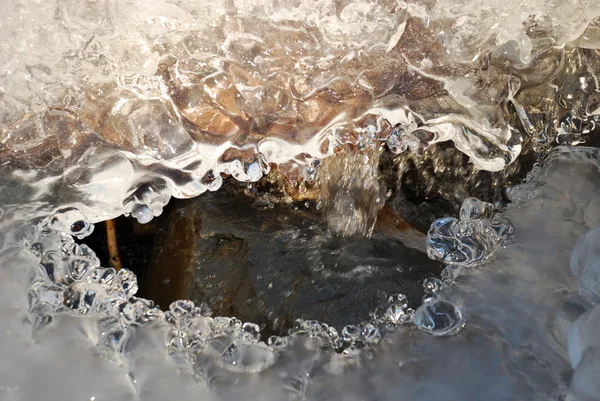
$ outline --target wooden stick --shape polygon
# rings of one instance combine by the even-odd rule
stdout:
[[[107,242],[110,260],[110,264],[118,271],[121,269],[122,265],[119,255],[117,242],[116,235],[116,229],[115,225],[114,220],[110,219],[106,221]]]

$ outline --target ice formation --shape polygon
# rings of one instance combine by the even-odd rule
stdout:
[[[597,300],[588,292],[589,282],[577,289],[569,267],[569,257],[578,236],[600,223],[600,214],[585,215],[585,210],[598,199],[592,183],[600,178],[600,152],[591,148],[558,148],[550,154],[535,178],[511,192],[516,204],[503,214],[515,227],[514,238],[480,269],[463,270],[457,277],[455,265],[449,265],[441,280],[433,278],[424,283],[428,293],[424,304],[414,315],[415,327],[405,324],[412,318],[401,298],[390,299],[390,306],[375,315],[381,324],[401,325],[381,339],[377,325],[351,326],[338,333],[320,322],[300,321],[289,337],[272,337],[267,344],[258,341],[258,326],[235,319],[211,317],[206,307],[179,300],[165,312],[156,309],[149,300],[135,298],[136,280],[125,270],[102,269],[90,248],[74,244],[71,236],[54,230],[49,221],[23,227],[19,230],[4,230],[2,297],[3,354],[10,365],[3,365],[3,398],[30,399],[43,392],[50,399],[80,396],[113,399],[160,399],[173,391],[181,398],[213,397],[263,399],[285,399],[297,397],[312,399],[339,399],[351,392],[360,399],[408,397],[427,399],[470,397],[469,399],[551,398],[570,391],[581,399],[594,390],[595,381],[590,379],[595,369]],[[581,239],[571,258],[574,272],[591,262],[589,238],[593,238],[595,230]],[[73,384],[66,389],[52,384],[72,369],[77,366]],[[441,342],[433,342],[427,333],[447,335],[464,326],[460,333]],[[376,341],[378,346],[361,350],[347,346],[355,341]],[[36,387],[27,383],[38,368],[44,380]],[[577,369],[569,391],[565,378],[573,365]],[[341,355],[328,350],[336,347],[336,342],[348,343]],[[64,362],[48,370],[46,365],[58,359]],[[580,181],[563,179],[577,173]],[[253,380],[240,379],[251,371]]]
[[[600,155],[596,148],[571,147],[589,139],[600,116],[597,1],[496,2],[312,1],[112,1],[25,1],[1,4],[0,135],[0,400],[50,399],[131,400],[197,399],[424,400],[599,399],[600,345],[595,337],[599,326],[598,199]],[[543,160],[522,184],[510,189],[511,206],[497,214],[496,206],[473,198],[465,199],[458,218],[436,220],[428,235],[428,254],[448,264],[441,279],[426,280],[427,299],[416,311],[409,310],[402,295],[392,295],[370,321],[338,330],[316,321],[298,321],[290,335],[262,341],[256,324],[212,315],[207,308],[181,299],[162,312],[151,301],[136,297],[136,278],[131,272],[102,267],[91,249],[72,240],[89,234],[96,222],[126,213],[144,223],[159,215],[171,197],[188,198],[219,189],[225,175],[253,183],[275,168],[291,182],[309,181],[318,175],[318,160],[356,148],[421,154],[429,145],[449,140],[480,169],[497,172],[515,161],[527,145]],[[367,181],[375,166],[366,164],[362,175]],[[367,217],[358,229],[368,233],[371,222]],[[347,199],[330,198],[338,211]],[[350,230],[335,214],[332,222]]]
[[[594,123],[595,103],[595,26],[581,47],[565,48],[565,43],[578,37],[595,15],[593,4],[574,2],[533,12],[518,11],[509,3],[481,5],[441,4],[302,2],[283,7],[277,3],[144,3],[98,2],[87,4],[48,3],[38,4],[5,3],[3,28],[10,38],[3,45],[2,103],[2,159],[9,163],[21,190],[14,193],[22,202],[44,199],[46,216],[60,207],[76,207],[91,223],[128,212],[144,223],[159,214],[170,197],[192,197],[220,186],[222,172],[244,181],[256,181],[276,162],[291,180],[303,176],[302,166],[332,154],[345,144],[360,145],[369,140],[385,141],[395,151],[410,149],[417,152],[434,143],[450,140],[480,168],[497,171],[517,158],[522,148],[522,137],[512,120],[518,118],[535,145],[543,148],[558,135],[563,143],[576,142]],[[552,113],[535,109],[544,102],[557,103],[571,112],[569,121],[554,122]],[[59,199],[50,195],[58,191],[57,186],[63,186]],[[561,79],[569,83],[554,90]],[[501,110],[514,107],[516,114]]]
[[[463,201],[459,214],[461,219],[449,217],[439,219],[434,221],[428,233],[427,246],[427,251],[430,258],[439,260],[449,264],[468,266],[482,264],[493,255],[499,244],[505,241],[513,233],[513,228],[510,222],[500,216],[492,216],[493,210],[493,205],[487,202],[483,202],[475,198],[468,198]]]

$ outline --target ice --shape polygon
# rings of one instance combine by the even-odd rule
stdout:
[[[455,335],[461,329],[464,324],[461,311],[451,303],[443,300],[432,299],[428,299],[416,310],[413,319],[415,325],[422,330],[435,336]]]
[[[577,401],[594,401],[600,399],[600,387],[597,378],[600,373],[600,347],[590,347],[585,352],[579,364],[574,372],[570,388],[570,393]]]
[[[585,313],[592,305],[582,297],[575,293],[566,293],[556,304],[553,309],[549,312],[543,325],[543,329],[548,345],[558,354],[562,356],[565,360],[569,360],[568,349],[568,342],[569,330],[579,317]],[[576,334],[570,340],[575,342]]]
[[[57,230],[74,236],[81,239],[91,234],[94,228],[93,224],[89,224],[86,220],[88,218],[75,208],[67,208],[57,211],[51,218],[50,225]]]
[[[430,258],[442,261],[449,264],[468,266],[483,263],[493,256],[500,245],[513,234],[513,225],[507,220],[499,215],[493,216],[493,205],[474,198],[468,198],[463,201],[459,214],[460,220],[452,217],[442,218],[434,221],[428,233],[427,244],[427,252]]]
[[[425,2],[221,1],[43,2],[26,0],[2,2],[0,57],[0,311],[0,399],[163,400],[167,398],[188,399],[429,400],[598,399],[598,294],[595,241],[600,218],[598,149],[568,146],[591,140],[598,121],[598,3],[594,1],[457,1]],[[143,224],[160,215],[172,197],[188,198],[219,189],[226,177],[253,183],[273,169],[298,189],[321,179],[331,185],[322,203],[332,227],[349,236],[370,233],[375,212],[385,201],[377,171],[383,151],[419,158],[440,142],[450,142],[478,169],[503,173],[530,156],[540,163],[524,184],[509,189],[510,207],[471,198],[458,190],[449,195],[462,204],[458,217],[443,217],[431,227],[427,244],[429,255],[448,264],[441,278],[426,281],[427,297],[415,312],[401,295],[392,296],[366,321],[336,329],[322,322],[299,320],[290,334],[265,341],[255,323],[214,315],[205,307],[182,299],[164,310],[137,296],[136,278],[130,271],[102,267],[92,250],[73,241],[90,234],[96,222],[128,213]],[[455,168],[443,158],[432,158],[434,174]]]
[[[187,400],[222,397],[229,399],[284,399],[300,395],[308,399],[342,399],[349,394],[360,400],[374,396],[383,399],[407,398],[425,400],[452,399],[547,399],[568,392],[585,400],[595,384],[585,377],[595,374],[595,328],[590,325],[598,307],[583,314],[592,305],[576,293],[575,283],[567,264],[577,237],[589,230],[584,221],[571,216],[583,216],[583,206],[567,202],[580,189],[577,199],[595,201],[587,186],[572,180],[557,180],[553,186],[544,185],[549,179],[587,171],[583,178],[592,180],[599,161],[594,148],[561,148],[554,151],[528,183],[534,188],[522,202],[502,212],[514,225],[514,239],[497,249],[495,255],[478,268],[449,265],[441,280],[434,277],[423,283],[430,293],[423,306],[415,312],[407,309],[405,296],[393,296],[373,316],[374,323],[348,326],[339,332],[321,322],[299,321],[290,336],[271,338],[266,344],[260,340],[258,326],[232,318],[214,317],[205,306],[179,300],[163,313],[147,301],[135,297],[135,280],[125,269],[117,273],[100,267],[90,248],[75,245],[70,235],[58,232],[41,220],[38,227],[12,236],[2,252],[2,312],[3,338],[2,355],[13,363],[9,373],[2,369],[6,391],[24,399],[43,389],[49,400],[64,397],[64,389],[51,386],[52,380],[69,369],[69,362],[83,364],[78,375],[79,384],[70,392],[98,398],[157,399],[173,393]],[[62,358],[66,363],[53,367],[57,373],[45,373],[46,381],[33,388],[22,385],[27,375],[52,358]],[[470,198],[462,212],[464,218],[494,218],[490,206]],[[571,384],[568,379],[571,369],[566,354],[566,331],[570,330],[569,355],[579,352],[581,363],[572,356],[576,370]],[[50,264],[55,270],[39,265],[45,255],[56,255]],[[83,295],[74,311],[70,296],[76,290]],[[97,388],[88,383],[101,378],[111,383]],[[30,251],[19,250],[18,242],[27,237]],[[94,298],[87,303],[85,295],[94,290]],[[455,334],[433,341],[435,335]]]
[[[425,290],[426,296],[433,295],[443,288],[444,284],[440,279],[434,277],[426,279],[423,283],[423,286]]]
[[[410,320],[414,311],[408,307],[407,300],[404,295],[400,294],[401,295],[393,295],[388,298],[388,302],[389,306],[385,310],[383,317],[384,321],[386,321],[394,325],[406,322]]]
[[[169,197],[191,197],[219,187],[221,172],[252,183],[268,171],[270,163],[291,164],[284,169],[292,181],[298,164],[309,165],[317,158],[328,157],[348,145],[383,140],[394,152],[421,152],[435,143],[450,141],[479,168],[496,171],[514,162],[526,144],[514,124],[522,124],[536,149],[547,150],[554,139],[571,144],[584,141],[595,124],[596,54],[578,46],[578,37],[597,13],[593,3],[572,1],[568,5],[528,6],[526,12],[517,12],[510,2],[491,2],[484,7],[447,1],[443,4],[381,3],[350,2],[339,7],[307,2],[287,6],[273,1],[257,7],[253,2],[214,5],[156,1],[149,4],[108,5],[88,4],[70,7],[55,3],[6,3],[4,30],[12,39],[3,43],[2,103],[2,160],[10,160],[15,174],[36,178],[22,181],[14,195],[34,201],[42,197],[50,215],[58,207],[76,207],[91,223],[128,212],[144,223],[158,215]],[[560,102],[570,112],[563,116],[549,106],[542,113],[536,105]],[[135,192],[156,180],[161,188],[157,194]],[[65,185],[59,200],[49,195],[57,185]],[[517,117],[502,105],[509,100],[515,106]],[[489,52],[492,67],[488,69],[484,55]],[[565,83],[556,94],[559,76]],[[32,24],[17,24],[21,20],[32,20]]]
[[[570,266],[573,273],[577,279],[579,291],[597,303],[600,299],[600,248],[598,242],[600,231],[599,225],[588,232],[579,239],[571,256]]]
[[[579,364],[587,349],[600,345],[596,334],[600,327],[600,308],[596,306],[579,317],[569,329],[568,340],[568,350],[571,363],[574,368]]]

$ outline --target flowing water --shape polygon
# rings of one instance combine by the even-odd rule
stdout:
[[[245,0],[59,1],[11,0],[0,4],[0,276],[0,400],[161,400],[173,398],[195,400],[600,400],[600,344],[596,336],[600,322],[600,269],[597,243],[600,218],[600,151],[594,146],[600,114],[600,3],[593,0],[545,1],[375,1],[331,0],[261,1]],[[232,292],[242,306],[226,317],[212,311],[222,300],[220,290],[206,290],[216,275],[193,276],[194,293],[159,308],[149,299],[137,297],[138,279],[130,270],[104,267],[85,241],[98,222],[125,214],[144,224],[161,215],[171,198],[195,198],[197,225],[171,225],[169,235],[184,239],[202,233],[204,242],[193,244],[207,266],[206,255],[225,243],[253,267],[262,268],[269,276],[253,281],[254,291],[245,303],[244,277],[228,259],[229,279],[241,282]],[[243,191],[260,209],[244,209],[247,200],[231,203],[221,186],[234,181],[244,183]],[[175,246],[158,264],[161,273],[176,272],[182,259]],[[407,271],[424,283],[420,294],[412,285],[389,284]],[[332,306],[324,312],[311,302],[327,293]],[[273,310],[289,318],[283,322],[272,317]],[[281,297],[293,300],[281,308],[276,304]]]

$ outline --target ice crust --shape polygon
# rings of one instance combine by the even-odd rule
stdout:
[[[399,399],[437,400],[442,399],[499,400],[520,398],[536,400],[557,399],[568,392],[585,401],[595,382],[590,382],[596,365],[593,321],[597,308],[579,295],[576,282],[569,268],[569,258],[577,238],[599,223],[599,216],[585,216],[585,207],[598,201],[596,193],[588,191],[591,182],[600,178],[600,154],[593,148],[558,148],[549,155],[534,179],[511,192],[516,205],[503,212],[503,217],[514,225],[514,235],[480,268],[464,267],[458,277],[448,270],[440,280],[426,283],[433,296],[426,304],[445,302],[460,308],[465,327],[455,335],[440,340],[415,326],[400,324],[375,346],[336,353],[331,348],[331,332],[325,327],[306,324],[289,337],[271,339],[268,344],[257,342],[255,327],[232,319],[209,317],[205,308],[181,301],[165,312],[154,309],[150,302],[135,297],[135,276],[99,267],[93,252],[39,219],[37,224],[17,222],[9,208],[1,222],[3,232],[1,298],[2,399],[32,400],[43,394],[46,399],[163,399],[167,396],[193,400],[202,399]],[[569,390],[570,361],[577,370]],[[577,175],[578,180],[562,179]]]
[[[435,142],[451,141],[479,168],[496,172],[513,161],[522,151],[523,139],[519,123],[537,146],[545,149],[555,136],[566,144],[581,142],[597,118],[594,98],[596,56],[564,44],[585,42],[581,50],[595,47],[594,26],[578,42],[574,42],[598,13],[596,3],[587,1],[518,5],[512,2],[467,3],[448,1],[439,3],[299,1],[295,3],[263,2],[64,2],[24,2],[3,3],[1,64],[0,159],[8,164],[14,190],[2,196],[2,204],[40,202],[40,215],[50,215],[60,208],[75,207],[90,223],[129,213],[145,223],[159,214],[170,197],[189,198],[220,187],[222,172],[242,181],[256,181],[276,163],[290,180],[302,179],[315,159],[327,157],[347,145],[361,146],[370,141],[385,142],[394,151],[420,152]],[[539,116],[535,103],[563,101],[573,115],[571,120],[554,121],[549,106],[547,118]],[[562,78],[574,83],[559,93],[554,89]],[[516,108],[518,122],[508,111]]]

